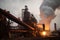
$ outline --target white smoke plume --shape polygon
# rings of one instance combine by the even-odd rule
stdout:
[[[44,0],[40,7],[40,16],[42,20],[41,19],[40,24],[45,24],[46,26],[46,28],[44,29],[49,30],[51,20],[55,18],[55,16],[56,16],[54,12],[56,8],[58,8],[60,5],[60,0]]]

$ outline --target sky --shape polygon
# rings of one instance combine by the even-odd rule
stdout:
[[[11,14],[17,17],[20,17],[21,19],[22,12],[21,14],[21,9],[24,9],[24,6],[27,5],[29,9],[29,10],[31,13],[32,14],[35,16],[39,23],[40,18],[39,13],[40,15],[40,9],[39,9],[42,2],[42,0],[0,0],[0,8],[5,9],[5,10],[10,11]]]
[[[10,11],[11,14],[18,18],[19,16],[21,19],[22,12],[21,14],[21,9],[24,9],[24,6],[27,5],[29,9],[29,10],[31,13],[32,14],[35,16],[39,23],[40,19],[40,6],[43,1],[44,0],[0,0],[0,8],[4,9],[8,11]],[[56,9],[58,10],[54,13],[58,16],[55,17],[55,19],[53,19],[51,23],[51,28],[50,26],[51,30],[54,30],[53,24],[56,23],[57,23],[58,27],[57,27],[59,30],[60,26],[59,28],[60,24],[60,17],[59,19],[60,15],[60,9]]]

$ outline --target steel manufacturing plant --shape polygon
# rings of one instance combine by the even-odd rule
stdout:
[[[59,12],[55,13],[56,10],[58,9],[60,12],[60,0],[42,0],[44,1],[40,0],[29,0],[31,1],[27,0],[10,0],[12,1],[8,0],[10,1],[6,0],[7,1],[3,0],[0,0],[0,40],[60,40],[60,27],[59,29],[60,25],[57,24],[60,24],[59,19],[57,16],[59,15]],[[38,9],[39,9],[39,12],[40,12],[39,15],[37,15],[36,11],[37,13],[38,11],[35,9],[37,6],[39,4],[40,5]],[[33,7],[33,2],[34,2],[38,3],[38,4],[35,4],[37,5]],[[18,7],[17,7],[21,1],[21,5],[20,6],[19,8]],[[59,20],[55,21],[57,20],[53,21],[55,18]],[[42,1],[41,4],[41,6],[39,3],[41,3],[38,1]],[[21,10],[19,10],[15,9],[18,8],[18,9],[20,8]],[[39,18],[42,18],[41,19],[41,20],[38,21]],[[53,22],[53,26],[51,26],[52,23],[50,22]],[[16,6],[13,5],[16,5],[16,2],[17,4],[17,6]],[[51,29],[54,29],[52,32]],[[38,16],[40,17],[38,18],[36,17]],[[30,8],[29,6],[30,4]],[[35,10],[36,10],[35,12],[34,10]],[[34,12],[33,14],[33,10]],[[14,8],[11,8],[12,7]],[[14,10],[16,11],[13,11]],[[22,13],[19,13],[20,12]]]

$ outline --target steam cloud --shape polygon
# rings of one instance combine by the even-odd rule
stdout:
[[[44,0],[40,7],[40,14],[42,21],[41,19],[40,24],[44,24],[50,26],[50,23],[52,19],[56,16],[54,12],[56,8],[58,8],[60,5],[60,0]]]

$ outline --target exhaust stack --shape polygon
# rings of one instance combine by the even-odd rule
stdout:
[[[45,24],[41,24],[43,25],[43,29],[45,32]]]
[[[56,23],[54,23],[54,27],[55,31],[57,30],[56,25]]]

